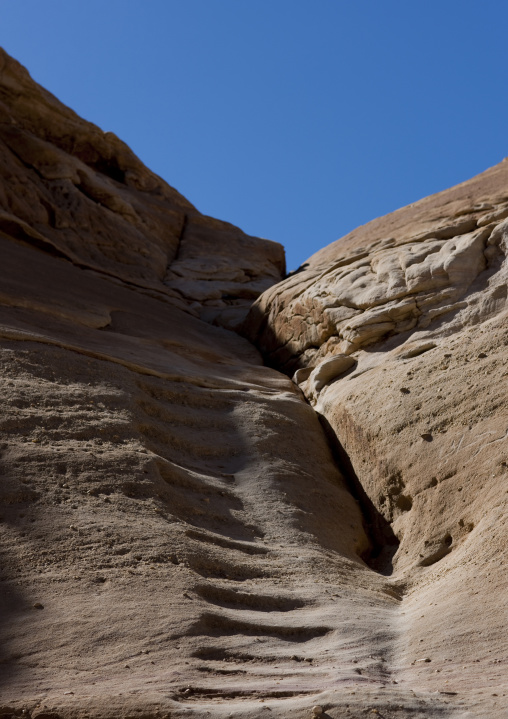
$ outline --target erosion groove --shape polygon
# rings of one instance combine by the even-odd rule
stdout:
[[[209,585],[199,585],[194,589],[198,594],[209,602],[221,606],[239,609],[256,609],[260,611],[269,612],[291,611],[307,605],[300,599],[281,596],[259,595],[248,593],[243,593],[233,589],[220,587],[216,587]]]
[[[391,576],[394,570],[393,559],[399,548],[400,542],[394,532],[390,523],[376,507],[365,490],[364,486],[358,476],[348,455],[327,419],[325,415],[318,414],[319,419],[330,447],[333,457],[340,468],[350,491],[361,509],[363,520],[363,525],[369,541],[369,545],[358,554],[371,569],[385,576]]]
[[[329,633],[330,628],[324,627],[293,626],[286,624],[276,625],[260,623],[256,621],[249,622],[219,614],[206,613],[202,615],[189,632],[191,634],[202,634],[212,636],[242,635],[271,636],[284,641],[297,642],[306,642]]]
[[[390,719],[506,719],[506,496],[508,417],[506,411],[507,207],[508,163],[502,163],[468,182],[367,224],[314,256],[285,280],[283,248],[199,213],[186,199],[147,169],[119,139],[80,119],[37,85],[20,65],[0,51],[0,103],[6,119],[0,125],[0,220],[2,255],[0,310],[0,538],[0,715],[5,719],[109,719],[113,717],[243,719],[309,719],[318,705],[324,717],[359,719],[370,713]]]
[[[267,554],[270,549],[252,543],[229,540],[214,534],[200,532],[195,530],[190,529],[186,531],[186,535],[192,539],[202,542],[206,542],[226,549],[230,549],[252,555]]]
[[[178,700],[183,701],[191,700],[216,699],[222,702],[229,700],[242,699],[246,699],[250,700],[263,698],[276,699],[281,699],[297,697],[304,697],[317,693],[315,692],[304,692],[279,690],[250,692],[219,689],[217,690],[195,687],[187,687],[181,690],[181,694],[174,697]]]

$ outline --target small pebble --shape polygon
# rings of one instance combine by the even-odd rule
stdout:
[[[33,608],[38,609],[44,609],[44,605],[42,603],[38,602],[37,602],[33,604]]]
[[[322,716],[323,712],[323,710],[321,706],[317,705],[312,708],[313,717],[317,717]]]

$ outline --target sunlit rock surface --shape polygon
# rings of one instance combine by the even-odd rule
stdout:
[[[140,162],[119,139],[82,120],[33,82],[22,67],[2,52],[0,60],[1,437],[0,716],[48,719],[126,717],[333,717],[503,717],[506,706],[506,588],[504,573],[506,422],[503,387],[504,235],[503,165],[458,188],[377,221],[383,232],[364,228],[311,259],[307,269],[266,291],[243,321],[257,295],[281,280],[285,262],[280,245],[248,236],[231,225],[204,216]],[[255,346],[231,330],[242,324],[270,360],[286,373],[265,366]],[[323,325],[336,328],[324,338]],[[379,250],[379,260],[363,263]]]
[[[405,589],[398,620],[401,632],[396,651],[400,679],[421,690],[457,692],[452,697],[465,697],[473,716],[494,716],[508,705],[506,624],[508,617],[506,558],[508,481],[507,335],[508,163],[504,162],[470,181],[367,224],[312,257],[300,270],[262,295],[251,311],[245,331],[262,350],[268,363],[291,375],[317,412],[361,499],[375,549],[370,560],[373,567],[398,579]]]

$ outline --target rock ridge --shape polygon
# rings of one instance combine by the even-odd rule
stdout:
[[[111,132],[106,132],[80,118],[32,80],[24,68],[0,49],[0,148],[5,181],[2,186],[0,229],[20,240],[59,254],[79,266],[103,273],[151,292],[160,293],[169,301],[197,315],[205,311],[208,319],[236,323],[254,299],[273,282],[281,279],[285,270],[284,250],[279,244],[251,237],[232,225],[200,214],[183,196],[144,166],[128,147]]]

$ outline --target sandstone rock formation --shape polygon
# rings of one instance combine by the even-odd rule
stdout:
[[[503,717],[506,710],[506,583],[504,575],[507,422],[503,391],[505,272],[505,164],[459,187],[374,222],[310,259],[308,267],[276,285],[284,273],[283,248],[203,215],[144,166],[119,139],[82,120],[34,82],[17,62],[0,53],[1,436],[0,716],[39,719],[130,717],[292,717]],[[281,371],[264,366],[256,347],[234,331],[242,327]]]
[[[0,228],[10,236],[65,258],[80,267],[101,272],[186,307],[192,306],[197,313],[204,312],[208,320],[218,318],[223,314],[228,322],[241,319],[254,298],[284,274],[284,252],[280,245],[248,236],[230,224],[202,216],[185,198],[146,168],[124,143],[113,134],[84,121],[45,90],[33,82],[24,68],[0,51],[1,160],[3,181],[0,191]]]
[[[407,662],[400,676],[432,691],[442,690],[444,675],[448,686],[460,695],[469,691],[494,698],[505,711],[508,706],[506,640],[508,609],[506,561],[508,480],[507,346],[508,162],[504,162],[472,180],[372,222],[313,256],[300,270],[265,293],[253,307],[247,325],[248,334],[262,350],[268,363],[290,373],[316,410],[363,503],[375,549],[370,560],[372,567],[398,578],[405,590],[400,616],[399,661]],[[495,716],[493,707],[473,710],[472,716]],[[432,663],[418,662],[422,656],[432,658]]]

